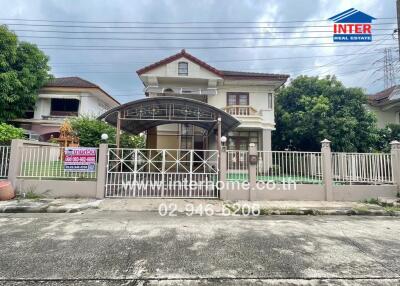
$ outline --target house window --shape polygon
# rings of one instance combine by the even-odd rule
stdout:
[[[255,143],[256,147],[260,146],[260,138],[259,132],[255,131],[242,131],[238,132],[232,132],[234,133],[228,135],[228,149],[231,150],[243,150],[241,151],[248,150],[248,148],[250,143]]]
[[[179,62],[178,65],[178,75],[187,76],[188,74],[188,63],[186,62]]]
[[[267,108],[271,110],[273,109],[273,95],[272,93],[268,93],[267,100],[267,106],[268,104]]]
[[[227,95],[227,104],[228,106],[235,105],[249,105],[249,94],[247,93],[236,93],[228,92]]]
[[[55,98],[51,99],[51,108],[50,115],[53,116],[78,116],[79,102],[79,100],[75,99],[59,99]]]

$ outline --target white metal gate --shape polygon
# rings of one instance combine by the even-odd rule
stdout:
[[[10,154],[11,149],[10,146],[0,146],[0,178],[6,178],[8,175],[9,162]]]
[[[108,153],[107,178],[105,192],[105,197],[137,197],[182,198],[218,198],[218,192],[216,185],[218,180],[219,164],[218,166],[219,155],[217,150],[192,150],[170,149],[139,149],[111,148]]]

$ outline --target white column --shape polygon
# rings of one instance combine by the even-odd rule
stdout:
[[[271,151],[272,147],[271,146],[271,130],[269,129],[262,129],[262,151]],[[261,146],[257,147],[260,148],[260,147]]]

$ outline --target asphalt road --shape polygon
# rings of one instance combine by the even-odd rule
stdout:
[[[223,285],[400,285],[400,219],[388,217],[341,217],[305,216],[295,217],[283,216],[250,218],[242,217],[188,217],[181,215],[174,217],[161,217],[156,213],[132,212],[100,212],[93,211],[80,214],[0,214],[0,285]]]

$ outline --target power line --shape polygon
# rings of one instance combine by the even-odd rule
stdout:
[[[249,26],[245,27],[241,26],[100,26],[78,25],[68,25],[46,24],[37,24],[15,23],[6,24],[10,26],[48,27],[78,28],[103,29],[105,28],[110,29],[287,29],[310,28],[329,28],[333,27],[329,25],[315,25],[291,26]],[[397,23],[377,23],[373,26],[395,25]]]
[[[79,40],[118,40],[131,41],[135,40],[140,41],[217,41],[240,40],[276,40],[289,39],[287,40],[296,39],[332,39],[332,36],[313,36],[291,37],[247,37],[225,38],[122,38],[100,37],[73,37],[51,36],[40,36],[22,35],[18,35],[19,37],[30,38],[56,39]],[[378,34],[374,36],[386,36],[392,34]]]
[[[377,52],[359,53],[356,54],[352,53],[347,54],[327,55],[301,56],[291,57],[264,58],[246,59],[241,59],[219,60],[205,60],[206,62],[211,63],[217,63],[244,62],[263,61],[286,60],[300,59],[315,58],[326,58],[335,57],[352,56],[365,55],[380,54],[380,52],[376,51]],[[52,65],[109,65],[124,65],[145,64],[149,64],[155,61],[142,61],[140,62],[105,62],[87,63],[70,62],[72,63],[64,62],[53,62]]]
[[[248,24],[253,23],[251,24],[260,23],[296,23],[319,22],[328,22],[331,21],[326,19],[316,20],[302,20],[280,21],[190,21],[168,22],[141,21],[87,21],[65,20],[60,20],[38,19],[14,18],[0,18],[0,21],[18,21],[39,22],[43,22],[66,23],[83,23],[106,24]],[[380,18],[377,18],[377,20],[381,20],[396,19],[396,17],[384,17]]]
[[[76,31],[54,30],[42,30],[20,29],[12,29],[12,31],[17,32],[30,32],[51,33],[74,34],[133,34],[156,35],[254,35],[277,34],[292,34],[321,33],[332,33],[331,30],[312,30],[302,31],[274,31],[252,32],[223,32],[219,31],[199,32],[177,32],[165,31],[161,32],[147,31]],[[374,31],[393,31],[393,29],[374,29]]]
[[[44,45],[37,44],[41,49],[52,50],[75,50],[77,51],[82,50],[86,50],[91,51],[95,50],[108,51],[106,50],[115,51],[137,51],[174,50],[178,50],[184,48],[184,46],[143,46],[139,47],[123,46],[105,46],[83,45]],[[371,45],[357,45],[352,44],[338,45],[328,43],[324,44],[320,43],[318,44],[304,44],[282,45],[268,45],[246,46],[202,46],[204,47],[196,46],[186,47],[188,49],[197,50],[225,49],[244,49],[267,48],[312,48],[316,47],[323,48],[335,48],[339,47],[343,48],[354,47],[366,47]],[[383,46],[394,45],[387,43],[380,44],[375,44],[372,46]]]

